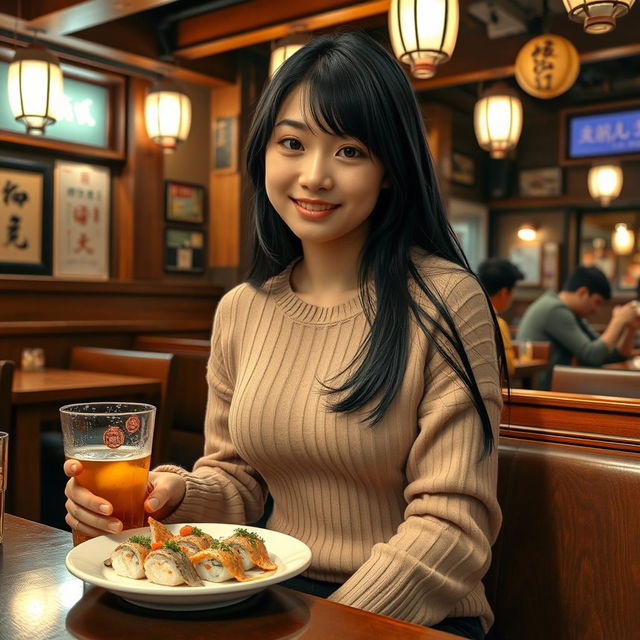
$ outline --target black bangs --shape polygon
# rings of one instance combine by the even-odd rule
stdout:
[[[379,155],[378,141],[383,132],[376,131],[374,114],[371,107],[378,101],[373,97],[371,87],[365,84],[355,68],[341,52],[329,51],[309,72],[301,83],[304,100],[304,109],[309,111],[308,116],[321,131],[332,135],[353,137],[362,142],[374,155]]]

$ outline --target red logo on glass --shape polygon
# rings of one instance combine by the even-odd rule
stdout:
[[[125,426],[126,430],[130,433],[135,433],[140,429],[141,423],[139,416],[131,416],[125,421]]]
[[[106,446],[113,449],[120,447],[123,443],[125,437],[123,432],[119,427],[113,426],[105,430],[103,437],[103,441]]]

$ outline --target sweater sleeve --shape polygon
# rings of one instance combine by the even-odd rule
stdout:
[[[564,346],[582,364],[590,366],[599,366],[607,362],[611,354],[608,345],[597,337],[591,337],[580,327],[576,318],[569,308],[563,305],[552,309],[546,323],[546,330],[553,339]]]
[[[174,465],[164,465],[157,467],[154,471],[169,471],[182,475],[186,481],[186,492],[183,501],[165,521],[170,522],[196,521],[225,522],[239,524],[254,522],[262,515],[267,492],[265,483],[258,473],[240,457],[230,437],[228,425],[229,411],[233,393],[233,378],[230,365],[232,359],[230,350],[234,309],[233,301],[233,291],[221,298],[215,316],[211,341],[211,352],[207,367],[208,395],[204,429],[205,433],[205,448],[203,457],[197,460],[191,472]]]
[[[493,324],[485,298],[475,280],[466,275],[445,296],[445,303],[453,318],[473,370],[493,428],[494,446],[490,454],[482,458],[483,438],[480,419],[473,402],[463,384],[442,357],[432,349],[427,355],[425,387],[417,414],[417,434],[406,464],[405,512],[403,521],[388,541],[374,545],[370,558],[331,596],[332,600],[381,614],[430,626],[450,615],[477,615],[477,612],[463,611],[457,604],[471,593],[482,593],[481,580],[490,565],[490,550],[499,530],[501,515],[497,500],[497,433],[502,403]]]

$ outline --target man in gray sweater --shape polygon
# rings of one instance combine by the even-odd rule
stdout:
[[[569,277],[559,293],[548,291],[529,306],[523,316],[517,331],[517,341],[551,341],[550,362],[552,367],[556,365],[571,365],[574,357],[580,366],[599,366],[605,363],[625,360],[631,356],[636,331],[640,326],[640,319],[634,302],[614,307],[611,319],[602,335],[598,335],[587,323],[585,318],[595,313],[603,302],[611,297],[610,285],[604,273],[596,267],[578,266]],[[539,376],[540,389],[550,389],[552,368]]]

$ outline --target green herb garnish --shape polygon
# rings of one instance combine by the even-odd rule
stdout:
[[[257,534],[249,531],[243,528],[237,528],[233,531],[235,535],[247,538],[250,544],[254,544],[258,541],[264,543],[264,539]]]
[[[151,548],[151,538],[146,536],[134,535],[129,538],[128,541],[134,543],[141,545],[147,548]]]
[[[163,544],[164,548],[166,548],[176,552],[180,552],[182,550],[181,549],[177,542],[172,540],[168,540]]]
[[[196,536],[201,537],[205,534],[204,533],[201,529],[197,527],[193,527],[192,530],[191,535],[195,535]]]
[[[233,550],[231,546],[227,543],[220,540],[216,540],[214,539],[210,546],[212,549],[226,552],[230,552]]]

